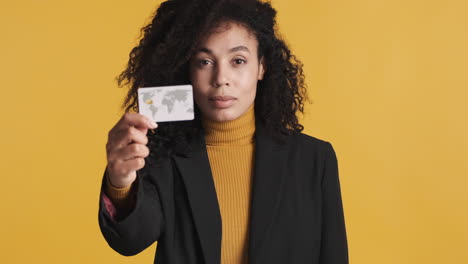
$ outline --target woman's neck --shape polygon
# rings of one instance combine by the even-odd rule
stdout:
[[[205,141],[207,145],[245,145],[253,143],[254,139],[255,125],[255,116],[254,105],[252,105],[243,115],[238,118],[234,120],[221,122],[217,121],[210,120],[202,117],[202,123],[204,128],[205,134]]]

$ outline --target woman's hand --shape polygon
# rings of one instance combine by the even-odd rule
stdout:
[[[147,130],[156,128],[157,124],[146,117],[138,113],[126,113],[108,133],[108,141],[106,145],[107,159],[107,170],[110,183],[117,188],[122,188],[130,186],[136,180],[136,171],[144,167],[145,163],[144,158],[149,155],[149,150],[146,144],[148,143]]]

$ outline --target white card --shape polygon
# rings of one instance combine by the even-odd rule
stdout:
[[[192,85],[173,85],[175,86],[170,86],[148,87],[138,88],[138,93],[139,113],[157,122],[192,120],[194,119],[194,113],[193,90]]]

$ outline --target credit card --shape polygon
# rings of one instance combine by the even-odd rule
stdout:
[[[147,117],[156,122],[168,122],[173,121],[194,120],[194,110],[193,89],[192,85],[175,85],[173,86],[143,87],[138,89],[138,99],[139,113]]]

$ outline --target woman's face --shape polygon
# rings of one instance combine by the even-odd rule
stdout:
[[[234,23],[227,22],[223,24],[210,35],[201,41],[190,61],[190,76],[194,91],[194,95],[195,101],[205,118],[215,121],[228,121],[236,119],[246,112],[253,103],[256,95],[257,81],[263,79],[264,69],[263,62],[259,63],[257,52],[258,43],[254,35],[250,34],[244,27]]]

